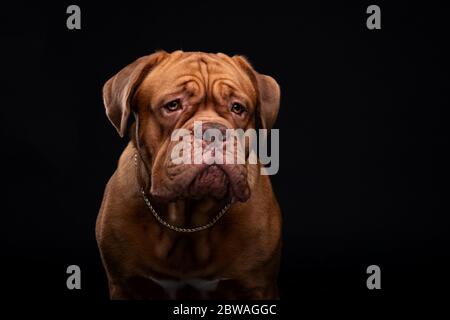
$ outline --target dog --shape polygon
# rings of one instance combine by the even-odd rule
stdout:
[[[107,116],[121,137],[129,131],[130,141],[120,157],[117,169],[107,183],[96,224],[96,237],[103,264],[106,271],[111,299],[279,299],[277,282],[281,247],[281,212],[268,176],[260,173],[265,168],[259,163],[191,164],[174,164],[171,158],[175,144],[170,135],[177,129],[185,129],[191,133],[195,122],[202,122],[204,131],[208,128],[223,132],[229,129],[272,128],[278,114],[280,101],[280,87],[273,78],[256,72],[244,56],[178,51],[170,53],[160,51],[138,59],[124,68],[106,82],[103,88],[103,98]],[[128,125],[133,116],[136,120]]]

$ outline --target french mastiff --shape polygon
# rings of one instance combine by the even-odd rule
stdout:
[[[176,142],[170,139],[174,129],[192,130],[195,121],[201,121],[203,130],[211,128],[224,132],[228,129],[271,128],[278,114],[280,95],[279,86],[273,78],[257,73],[243,56],[176,51],[172,53],[158,52],[141,58],[127,66],[106,82],[102,91],[107,116],[122,138],[125,134],[130,115],[134,115],[135,120],[130,129],[130,141],[120,157],[117,169],[107,184],[96,225],[96,236],[103,263],[106,270],[112,299],[278,299],[277,281],[281,242],[281,213],[268,176],[261,174],[262,164],[238,163],[188,163],[174,164],[171,155]],[[247,146],[244,157],[248,157]]]

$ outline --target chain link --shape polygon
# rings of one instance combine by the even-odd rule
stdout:
[[[210,222],[204,225],[191,228],[183,228],[175,226],[169,223],[162,218],[156,211],[151,204],[145,192],[144,188],[140,185],[140,192],[147,206],[152,213],[156,220],[162,225],[174,231],[182,233],[191,233],[201,231],[207,229],[211,227],[230,209],[231,203],[227,203],[219,212]],[[137,174],[139,174],[138,169],[138,155],[139,154],[135,153],[134,158]]]

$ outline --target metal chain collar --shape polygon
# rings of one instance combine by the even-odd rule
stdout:
[[[162,218],[156,211],[151,204],[149,200],[143,187],[140,185],[139,189],[144,201],[149,209],[152,213],[156,220],[162,225],[174,231],[182,233],[191,233],[201,231],[209,228],[213,226],[229,209],[231,205],[231,202],[228,202],[211,221],[204,225],[191,228],[183,228],[175,226],[169,223]],[[135,152],[134,159],[137,175],[139,175],[138,166],[138,154]]]

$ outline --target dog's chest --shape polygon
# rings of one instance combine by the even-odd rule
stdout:
[[[199,294],[201,298],[208,298],[210,294],[214,292],[217,288],[220,282],[227,279],[220,279],[208,280],[200,279],[192,278],[194,279],[172,280],[161,280],[150,277],[151,280],[159,285],[165,292],[170,299],[176,299],[179,292],[187,288],[194,291]]]

